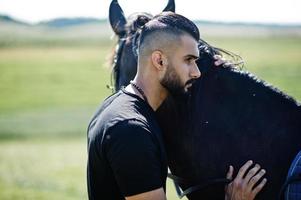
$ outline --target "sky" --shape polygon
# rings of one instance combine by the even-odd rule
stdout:
[[[185,16],[191,19],[231,22],[244,22],[267,23],[301,24],[301,0],[217,0],[175,0],[176,4],[176,12]],[[0,0],[0,14],[4,14],[31,23],[36,23],[40,21],[61,17],[84,17],[107,18],[108,14],[108,8],[111,1],[109,0]],[[132,13],[145,11],[154,14],[161,12],[167,3],[167,0],[119,0],[119,2],[124,11],[127,16]]]

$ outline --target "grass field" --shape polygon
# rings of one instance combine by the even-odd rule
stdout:
[[[86,163],[86,127],[90,117],[99,104],[111,91],[105,87],[110,81],[110,71],[107,67],[106,58],[111,51],[113,44],[106,43],[97,45],[85,46],[63,46],[45,47],[40,45],[0,48],[0,183],[0,200],[29,199],[87,199],[85,171]],[[211,43],[217,46],[225,48],[241,55],[246,61],[246,70],[250,71],[301,101],[301,38],[282,37],[266,38],[228,38],[205,38]],[[169,181],[168,188],[168,199],[177,199],[172,186]]]

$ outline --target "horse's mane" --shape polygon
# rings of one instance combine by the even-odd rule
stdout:
[[[294,104],[300,105],[301,104],[292,97],[288,95],[273,85],[259,78],[255,75],[247,71],[240,71],[236,73],[238,73],[242,76],[244,76],[248,79],[252,80],[258,84],[261,85],[269,90],[273,92],[278,96],[285,99]]]
[[[244,62],[240,56],[236,54],[226,50],[220,48],[214,47],[202,40],[200,40],[200,59],[204,59],[204,60],[201,64],[201,62],[198,63],[199,67],[203,74],[203,75],[204,76],[200,78],[206,78],[206,74],[208,71],[216,69],[212,64],[213,60],[213,55],[218,54],[218,55],[222,55],[228,57],[228,63],[226,63],[221,67],[225,68],[220,70],[221,71],[230,71],[226,74],[233,74],[233,76],[244,77],[240,79],[243,82],[248,81],[255,82],[259,87],[263,87],[273,92],[282,98],[286,99],[295,104],[299,104],[293,97],[289,96],[280,90],[276,87],[265,81],[259,78],[255,75],[249,72],[244,70]]]

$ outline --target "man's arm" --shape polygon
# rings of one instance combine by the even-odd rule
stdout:
[[[157,189],[147,192],[131,196],[127,197],[126,196],[126,200],[166,200],[166,198],[163,188],[158,188],[160,189]]]

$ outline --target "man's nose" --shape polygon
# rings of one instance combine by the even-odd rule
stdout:
[[[201,75],[201,73],[196,63],[195,63],[193,67],[192,68],[190,75],[192,78],[196,79],[200,77]]]

